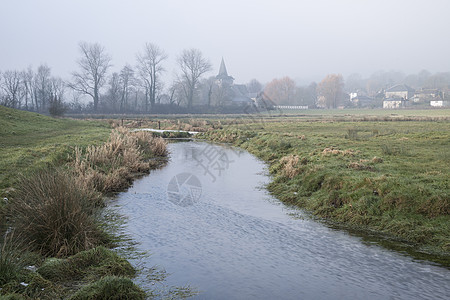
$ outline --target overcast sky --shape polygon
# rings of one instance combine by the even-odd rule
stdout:
[[[76,70],[76,60],[79,56],[78,45],[79,41],[96,42],[102,44],[113,58],[114,70],[119,70],[126,62],[134,66],[136,52],[140,51],[146,42],[156,43],[168,53],[166,81],[170,79],[176,70],[175,61],[182,49],[197,48],[212,62],[214,70],[208,75],[215,75],[218,71],[220,60],[224,57],[229,74],[235,77],[237,83],[245,83],[254,77],[264,83],[283,76],[289,76],[302,83],[312,80],[318,80],[330,73],[340,73],[345,76],[357,72],[367,76],[378,70],[394,70],[414,74],[425,68],[431,72],[450,71],[450,0],[238,0],[217,1],[213,0],[15,0],[0,0],[0,71],[11,69],[23,69],[31,65],[35,68],[43,62],[51,67],[53,74],[69,80],[71,71]]]

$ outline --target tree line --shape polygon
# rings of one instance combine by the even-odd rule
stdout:
[[[286,77],[274,79],[264,86],[264,93],[278,105],[300,105],[312,107],[334,108],[350,105],[349,100],[349,93],[355,93],[378,99],[383,99],[385,90],[397,84],[405,84],[416,90],[425,89],[441,90],[445,96],[450,94],[450,73],[446,72],[433,74],[423,69],[417,74],[406,75],[400,72],[394,71],[385,72],[381,71],[377,72],[366,78],[359,74],[351,74],[346,79],[340,74],[329,74],[318,83],[313,82],[307,86],[298,86],[292,78]]]
[[[137,53],[134,65],[126,64],[117,72],[110,72],[112,65],[112,59],[103,46],[97,43],[80,42],[77,69],[71,73],[70,79],[66,80],[52,74],[49,66],[43,64],[34,69],[30,67],[23,71],[11,70],[0,71],[0,104],[5,106],[55,115],[59,115],[68,110],[73,113],[94,112],[108,113],[191,112],[197,107],[219,107],[223,105],[220,96],[212,97],[216,81],[214,76],[204,78],[205,74],[213,69],[210,61],[197,49],[184,49],[176,58],[178,73],[170,84],[165,86],[161,79],[166,70],[164,65],[168,58],[167,53],[156,44],[146,43],[141,51]],[[277,105],[306,105],[310,107],[318,107],[335,108],[346,104],[348,92],[358,92],[375,98],[386,89],[396,84],[403,83],[415,88],[432,88],[448,91],[450,86],[450,73],[440,73],[432,74],[425,70],[409,76],[399,72],[377,72],[366,78],[358,74],[349,75],[345,81],[341,74],[329,74],[322,81],[304,86],[297,85],[294,80],[287,76],[279,79],[275,79],[264,85],[254,78],[245,85],[249,94],[262,93]],[[88,97],[90,101],[82,101],[83,97]]]

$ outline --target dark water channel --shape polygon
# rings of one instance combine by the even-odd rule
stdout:
[[[202,292],[195,299],[450,299],[450,271],[428,262],[415,260],[409,257],[363,241],[359,238],[310,220],[297,211],[285,206],[268,194],[263,187],[269,180],[264,164],[246,152],[230,148],[198,142],[170,143],[171,161],[167,166],[135,182],[132,188],[119,195],[115,203],[120,213],[128,218],[125,229],[139,244],[138,249],[150,251],[152,255],[142,263],[150,267],[157,264],[171,274],[167,279],[168,284],[181,286],[189,284]]]

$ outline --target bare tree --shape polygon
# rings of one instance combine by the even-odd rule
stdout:
[[[181,77],[182,81],[185,86],[185,90],[188,108],[192,107],[194,95],[196,89],[199,82],[200,77],[205,73],[211,70],[212,67],[210,62],[205,58],[203,56],[200,50],[196,49],[188,49],[183,51],[177,60],[181,70]]]
[[[66,86],[64,82],[61,78],[56,77],[52,77],[50,81],[50,96],[48,108],[50,115],[55,116],[62,116],[66,110],[66,106],[63,102],[65,91]]]
[[[79,45],[81,56],[81,58],[77,61],[81,71],[72,73],[73,81],[68,85],[74,90],[92,97],[94,104],[94,111],[96,111],[98,106],[100,89],[105,84],[107,72],[111,64],[111,58],[105,51],[104,47],[97,43],[90,44],[82,41]]]
[[[14,108],[20,108],[20,102],[22,95],[22,87],[21,82],[22,84],[21,72],[14,70],[7,70],[2,74],[3,80],[2,88],[5,94],[2,103],[7,106]]]
[[[101,103],[105,105],[105,109],[113,112],[117,112],[119,105],[119,109],[122,113],[123,111],[123,101],[121,101],[121,92],[120,75],[116,72],[114,72],[111,76],[109,80],[109,83],[108,90],[104,98],[103,97],[101,98],[106,100]]]
[[[122,112],[125,105],[127,105],[131,91],[132,86],[136,84],[136,80],[134,76],[134,71],[131,66],[127,65],[125,65],[120,72],[119,77],[119,82],[121,90],[120,93],[120,111]]]
[[[168,58],[167,54],[158,46],[154,44],[150,43],[146,43],[144,49],[143,53],[138,53],[137,58],[139,74],[145,84],[145,87],[147,91],[146,96],[150,102],[152,108],[154,107],[156,100],[157,96],[157,92],[159,85],[159,76],[165,71],[162,66],[162,62]],[[146,101],[145,109],[148,110],[148,101]]]
[[[39,66],[35,75],[34,80],[34,95],[36,107],[37,111],[42,111],[42,112],[46,111],[49,102],[51,98],[51,69],[46,65],[44,64]]]
[[[34,106],[34,109],[37,110],[37,105],[33,104],[34,94],[34,86],[33,81],[35,76],[33,71],[31,67],[30,66],[27,70],[22,72],[22,80],[24,87],[25,108],[27,110]]]
[[[250,94],[251,93],[258,93],[262,91],[263,90],[263,86],[257,79],[253,79],[248,83],[247,84],[247,88]]]

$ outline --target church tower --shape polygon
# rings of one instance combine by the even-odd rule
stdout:
[[[221,86],[229,86],[233,85],[234,79],[233,77],[228,75],[226,67],[224,61],[223,57],[222,59],[218,75],[216,77],[216,81],[217,85]]]

